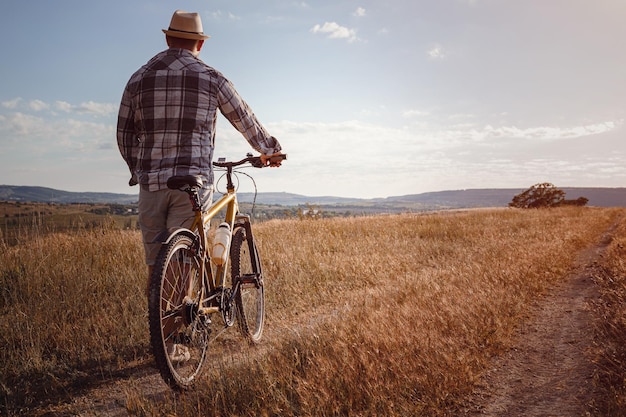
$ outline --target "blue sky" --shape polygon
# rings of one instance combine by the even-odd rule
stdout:
[[[0,16],[0,46],[5,55],[0,62],[0,184],[45,186],[70,191],[138,192],[127,186],[128,173],[116,147],[115,131],[117,109],[124,85],[132,73],[166,46],[161,29],[167,27],[174,9],[200,12],[208,39],[200,58],[229,77],[269,131],[280,140],[290,159],[281,168],[253,171],[260,191],[283,191],[312,196],[383,197],[453,189],[480,188],[526,188],[538,182],[551,182],[560,187],[626,187],[626,147],[624,120],[626,113],[626,58],[622,44],[626,36],[626,2],[619,0],[328,0],[311,1],[271,0],[153,1],[16,0],[4,2]],[[218,127],[216,156],[239,158],[251,149],[240,135],[221,118]]]

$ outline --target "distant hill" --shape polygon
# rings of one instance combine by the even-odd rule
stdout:
[[[410,202],[455,208],[488,207],[506,207],[514,196],[524,191],[524,189],[468,189],[464,190],[457,190],[434,192],[402,196],[390,197],[381,200],[391,202]],[[574,200],[583,196],[589,200],[588,205],[600,207],[626,207],[626,188],[597,188],[559,187],[565,194],[565,199]]]
[[[138,199],[138,195],[92,192],[73,192],[65,191],[43,187],[31,186],[22,186],[0,185],[0,200],[7,201],[35,202],[54,203],[107,203],[130,204],[136,203]]]
[[[389,197],[381,200],[388,202],[410,202],[438,206],[455,208],[488,207],[498,207],[507,206],[514,196],[524,191],[520,189],[467,189],[465,190],[454,190],[444,191]]]
[[[90,192],[72,192],[37,186],[22,186],[0,185],[0,201],[12,201],[67,204],[74,203],[135,204],[138,200],[138,194],[125,194]],[[331,197],[309,197],[301,195],[283,192],[270,192],[266,193],[260,193],[255,197],[254,193],[238,193],[239,201],[244,202],[252,202],[256,197],[256,202],[260,204],[274,204],[290,206],[295,206],[314,202],[316,204],[331,204],[354,203],[365,200],[353,198]]]
[[[506,207],[515,195],[521,193],[524,189],[467,189],[433,192],[383,198],[365,199],[324,196],[314,197],[282,192],[260,193],[256,196],[256,202],[260,204],[294,206],[309,204],[338,207],[356,207],[395,206],[427,209],[432,208]],[[43,187],[0,185],[0,200],[9,201],[63,203],[86,203],[133,204],[137,202],[138,194],[124,194],[89,192],[70,192]],[[626,207],[626,188],[588,188],[562,187],[567,199],[573,200],[582,197],[589,198],[589,206],[610,207]],[[239,193],[240,202],[252,202],[254,198],[254,193]]]

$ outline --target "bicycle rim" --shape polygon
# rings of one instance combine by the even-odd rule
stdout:
[[[181,390],[190,387],[200,374],[205,360],[209,335],[209,319],[196,314],[200,295],[201,281],[198,260],[195,256],[192,237],[182,234],[173,237],[168,244],[163,246],[157,258],[150,285],[149,304],[149,319],[151,343],[156,364],[164,381],[173,388]]]
[[[238,287],[235,297],[240,330],[246,339],[252,343],[258,342],[262,335],[265,315],[264,310],[264,288],[258,252],[256,246],[247,233],[245,227],[238,227],[233,234],[231,249],[231,274],[233,278],[233,287]]]

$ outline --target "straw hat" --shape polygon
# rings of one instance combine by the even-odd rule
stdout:
[[[167,35],[178,38],[202,40],[210,38],[204,34],[201,19],[198,13],[192,12],[194,13],[187,12],[180,10],[176,10],[173,15],[168,29],[163,29],[163,32]]]

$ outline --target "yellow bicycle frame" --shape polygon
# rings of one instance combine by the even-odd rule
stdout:
[[[198,236],[202,236],[202,245],[204,252],[201,257],[202,261],[200,272],[200,277],[204,277],[206,268],[206,276],[208,280],[209,289],[213,290],[224,285],[228,263],[228,259],[223,265],[217,266],[213,270],[213,265],[210,261],[210,250],[211,246],[207,235],[204,231],[209,229],[211,220],[217,216],[226,207],[226,213],[224,221],[229,224],[231,232],[232,233],[235,221],[238,217],[238,203],[235,191],[234,189],[228,189],[226,193],[219,199],[212,204],[207,211],[196,211],[191,228],[191,232],[196,232]],[[202,307],[203,313],[218,312],[217,307]],[[201,299],[205,298],[206,294],[201,294]],[[246,220],[249,216],[240,216]]]

